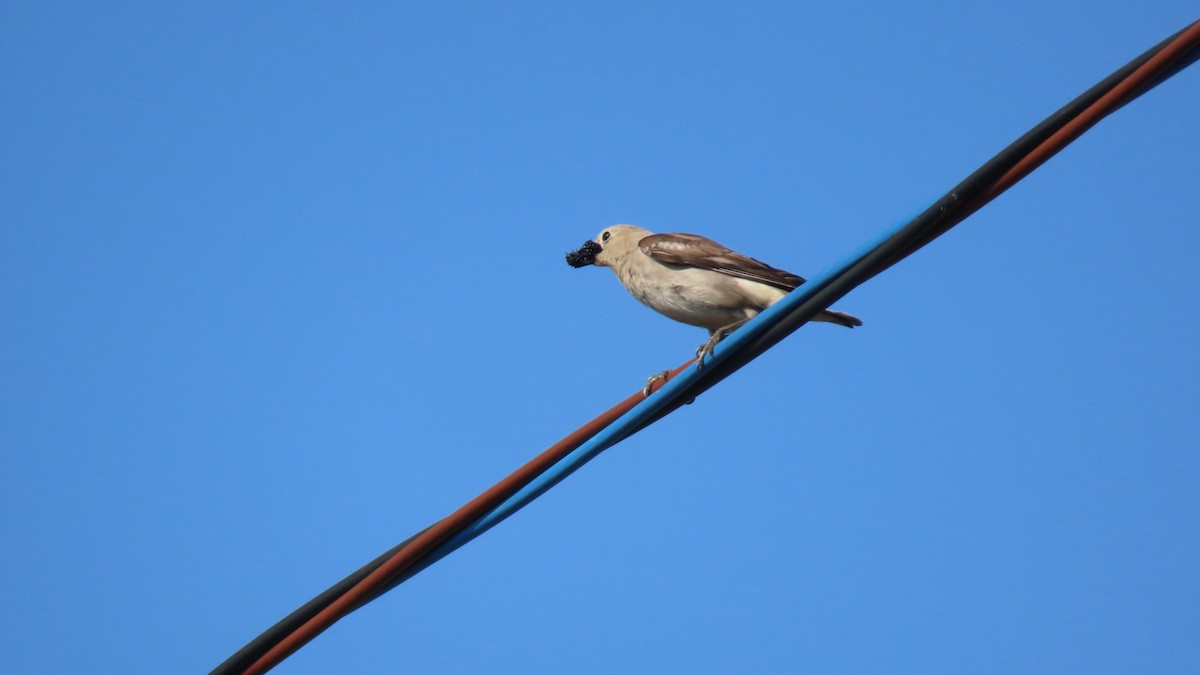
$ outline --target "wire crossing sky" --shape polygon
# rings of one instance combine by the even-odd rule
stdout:
[[[589,415],[691,354],[704,332],[673,324],[632,302],[603,275],[571,274],[560,255],[607,224],[630,221],[657,231],[695,231],[806,277],[940,192],[1047,113],[1195,16],[1186,3],[1129,6],[877,6],[856,8],[482,5],[250,8],[124,4],[95,8],[10,3],[0,10],[5,200],[0,200],[1,392],[7,658],[15,672],[204,670],[324,585],[442,515]],[[745,672],[1193,672],[1198,664],[1195,566],[1197,387],[1195,247],[1198,79],[1188,70],[1121,111],[957,230],[838,304],[866,322],[850,334],[819,324],[805,329],[685,409],[622,444],[516,518],[337,626],[287,662],[279,672]]]
[[[680,367],[651,378],[642,390],[576,430],[451,514],[385,553],[300,607],[224,661],[213,673],[259,673],[270,669],[339,620],[507,518],[616,443],[684,404],[694,403],[698,395],[793,332],[821,310],[967,218],[1053,156],[1108,115],[1200,59],[1200,22],[1196,22],[1143,53],[1067,104],[1012,143],[914,218],[899,224],[825,272],[789,294],[722,343],[720,353],[711,350],[712,341]],[[609,228],[597,239],[566,255],[566,263],[577,268],[613,245],[620,228]],[[690,235],[664,235],[681,240]]]

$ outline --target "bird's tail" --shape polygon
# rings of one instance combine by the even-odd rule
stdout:
[[[826,309],[817,314],[813,319],[815,321],[821,321],[835,323],[850,328],[863,325],[862,321],[856,317],[846,313]]]

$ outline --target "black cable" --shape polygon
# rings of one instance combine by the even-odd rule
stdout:
[[[641,428],[648,426],[709,389],[789,335],[819,312],[842,298],[858,286],[882,272],[944,233],[983,204],[973,204],[1001,177],[1053,135],[1078,116],[1182,34],[1185,28],[1145,52],[1061,108],[1000,152],[846,272],[775,324],[758,339],[727,359],[705,367],[704,375],[680,395],[677,403],[664,409]],[[1108,112],[1117,110],[1200,58],[1200,47],[1193,47]],[[963,207],[970,207],[970,211],[962,213]]]
[[[255,638],[210,672],[210,675],[236,675],[243,672],[282,639],[294,631],[348,590],[356,585],[384,562],[395,555],[428,528],[424,528],[371,561],[332,586],[285,617]],[[360,606],[364,605],[419,571],[415,568],[411,574],[403,575],[391,585],[381,590]]]
[[[693,399],[795,331],[798,327],[866,281],[882,272],[944,233],[983,204],[975,202],[1000,178],[1048,139],[1115,87],[1180,35],[1180,31],[1139,56],[1064,106],[1003,150],[918,216],[807,301],[784,317],[755,341],[726,360],[706,366],[702,377],[676,399],[681,402],[666,408],[640,428],[645,427]],[[417,533],[376,558],[288,615],[253,640],[212,671],[210,675],[228,675],[242,672],[277,644],[404,548],[421,533]],[[1138,88],[1106,114],[1117,110],[1200,58],[1199,47],[1190,50]],[[419,572],[434,561],[427,560],[407,570],[361,603],[361,607]]]

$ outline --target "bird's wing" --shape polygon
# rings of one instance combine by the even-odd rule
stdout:
[[[805,282],[804,278],[770,266],[757,260],[733,251],[708,238],[693,234],[670,233],[649,235],[639,241],[639,249],[649,257],[666,264],[690,266],[709,270],[765,284],[786,291],[793,290]]]

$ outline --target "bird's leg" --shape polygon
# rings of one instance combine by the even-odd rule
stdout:
[[[648,397],[652,392],[654,384],[660,380],[664,382],[668,380],[670,370],[665,370],[660,373],[653,375],[647,379],[646,383],[642,391],[644,397]]]
[[[746,318],[732,323],[720,328],[710,331],[710,338],[705,344],[700,346],[697,351],[697,369],[702,369],[705,357],[713,353],[716,345],[735,330],[747,322],[750,318]]]

